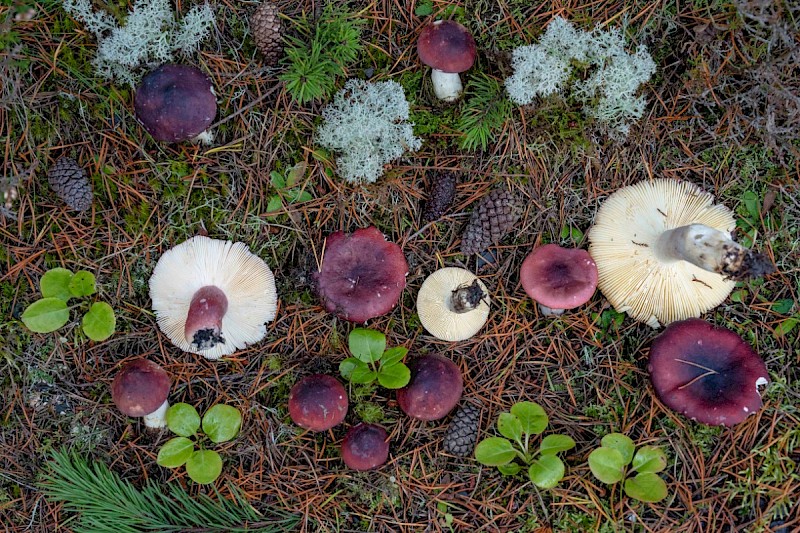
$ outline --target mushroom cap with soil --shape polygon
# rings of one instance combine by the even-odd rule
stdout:
[[[362,422],[350,428],[343,440],[341,447],[341,453],[344,463],[353,470],[363,471],[377,468],[385,464],[388,458],[389,447],[387,431],[379,425]]]
[[[313,374],[300,379],[290,390],[288,402],[289,414],[293,421],[299,426],[315,432],[325,431],[343,422],[348,410],[348,399],[345,388],[338,380],[331,376],[322,374]]]
[[[465,27],[457,22],[450,20],[438,20],[425,26],[418,39],[417,48],[420,59],[424,64],[432,68],[431,76],[434,92],[439,99],[446,101],[455,101],[460,95],[463,88],[459,74],[471,68],[476,58],[476,45],[473,37]]]
[[[717,327],[703,320],[694,318],[670,324],[651,344],[648,369],[656,395],[668,407],[695,421],[709,425],[724,425],[729,426],[740,423],[748,416],[761,408],[762,402],[758,387],[768,384],[768,372],[765,364],[758,354],[736,333],[725,328]]]
[[[120,411],[124,414],[131,417],[144,417],[145,426],[151,428],[163,428],[166,424],[165,413],[169,406],[168,397],[170,386],[170,378],[166,371],[157,364],[141,357],[127,363],[119,370],[112,382],[111,387],[112,400]]]
[[[217,240],[202,236],[195,236],[165,252],[158,261],[150,279],[150,294],[160,329],[173,343],[184,351],[198,354],[210,359],[217,359],[261,340],[266,334],[266,324],[274,319],[277,309],[277,293],[272,272],[263,260],[250,252],[245,243]]]
[[[420,420],[431,421],[443,418],[456,406],[463,392],[463,379],[457,365],[448,359],[438,354],[428,354],[420,357],[412,361],[409,365],[411,376],[409,383],[403,388],[397,390],[396,396],[400,408],[409,416]]]
[[[436,271],[425,279],[418,293],[417,302],[417,310],[420,321],[427,331],[436,338],[448,341],[458,341],[468,339],[477,333],[486,322],[490,309],[490,303],[486,286],[472,273],[465,269],[454,267],[446,267]]]
[[[584,304],[590,299],[596,290],[598,279],[598,269],[587,250],[563,248],[555,244],[548,244],[533,249],[523,262],[520,273],[521,283],[526,293],[539,304],[543,314],[550,315],[560,314],[566,309],[571,309]]]

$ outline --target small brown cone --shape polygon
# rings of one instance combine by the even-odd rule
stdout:
[[[433,172],[430,177],[430,189],[423,216],[424,222],[431,222],[437,220],[447,213],[455,197],[456,187],[456,174],[448,171]]]
[[[461,457],[465,457],[471,455],[476,443],[480,424],[480,409],[475,405],[468,403],[464,403],[458,410],[454,416],[447,429],[443,442],[443,450],[451,454]]]
[[[522,215],[522,205],[513,193],[505,189],[496,189],[482,198],[474,210],[462,236],[461,251],[465,256],[481,252],[491,245],[499,242],[512,228]]]
[[[276,65],[282,52],[282,22],[279,15],[279,10],[274,4],[267,0],[264,0],[259,6],[252,15],[250,19],[251,32],[257,47],[263,55],[265,65],[270,66]]]
[[[51,168],[48,173],[48,180],[51,187],[58,196],[71,208],[76,211],[83,211],[90,208],[93,196],[91,184],[85,172],[80,166],[76,160],[66,156],[61,156]]]

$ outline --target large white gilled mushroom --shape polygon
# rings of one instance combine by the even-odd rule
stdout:
[[[763,255],[747,249],[731,239],[735,223],[732,212],[724,205],[714,205],[712,196],[691,183],[672,179],[658,179],[638,183],[618,190],[608,197],[600,208],[588,236],[590,242],[589,253],[597,265],[599,289],[618,312],[626,312],[633,318],[656,328],[662,324],[694,317],[717,306],[725,300],[738,280],[763,276],[775,270],[772,263]]]
[[[420,321],[425,329],[436,338],[448,341],[458,341],[468,339],[477,333],[485,323],[489,315],[490,303],[486,287],[474,274],[465,269],[454,267],[446,267],[436,271],[425,280],[420,288],[417,299],[417,310]]]
[[[267,263],[250,252],[245,243],[217,240],[202,236],[195,236],[165,252],[159,260],[150,279],[150,294],[159,327],[172,343],[185,351],[198,354],[210,359],[217,359],[261,340],[266,334],[266,324],[275,318],[277,307],[277,293],[273,275]]]

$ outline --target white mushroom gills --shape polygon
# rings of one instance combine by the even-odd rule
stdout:
[[[453,267],[447,267],[436,271],[425,280],[419,291],[417,301],[417,309],[420,321],[427,331],[436,338],[448,341],[458,341],[470,338],[482,328],[488,318],[490,307],[490,302],[486,286],[472,273],[464,269]],[[471,292],[467,300],[472,299],[475,291],[469,289],[475,282],[483,295],[473,309],[463,301],[453,301],[454,291],[462,290],[456,293],[457,300]]]

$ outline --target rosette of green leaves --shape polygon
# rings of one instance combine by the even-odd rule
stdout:
[[[535,452],[530,451],[531,437],[544,433],[549,421],[544,409],[536,403],[524,401],[513,405],[509,412],[503,412],[498,416],[497,430],[503,437],[490,437],[480,442],[475,449],[476,459],[482,464],[488,466],[496,466],[502,474],[511,476],[521,471],[523,467],[514,460],[518,459],[528,466],[528,478],[537,486],[544,489],[553,488],[564,476],[565,466],[557,454],[575,447],[575,441],[569,436],[556,434],[544,436]]]
[[[179,403],[169,407],[166,414],[167,427],[178,436],[167,441],[158,452],[157,461],[159,465],[168,468],[178,468],[185,465],[188,476],[198,484],[209,484],[218,478],[222,470],[222,459],[218,452],[203,448],[203,440],[207,439],[216,444],[229,441],[236,437],[240,431],[242,418],[240,411],[234,407],[222,404],[213,405],[202,418],[194,407],[185,403]],[[203,436],[198,438],[195,434],[202,428]],[[189,437],[196,437],[196,442]],[[199,443],[199,449],[195,448]]]
[[[73,298],[84,298],[96,293],[96,277],[90,272],[83,270],[74,273],[64,268],[54,268],[45,273],[40,282],[40,290],[43,297],[27,307],[21,316],[22,321],[29,330],[39,333],[48,333],[58,330],[69,321],[70,313],[69,300]],[[102,341],[114,334],[116,323],[115,313],[109,304],[99,301],[91,304],[82,319],[82,330],[89,339],[96,341]]]
[[[347,358],[340,363],[339,369],[342,377],[354,383],[361,384],[371,383],[377,379],[380,385],[389,389],[398,389],[407,385],[410,380],[410,369],[402,362],[408,351],[405,347],[395,347],[386,349],[386,337],[380,332],[363,328],[356,328],[350,334],[348,338],[349,347],[352,357]]]
[[[606,484],[614,484],[624,480],[624,491],[629,497],[647,502],[658,502],[667,496],[666,482],[656,474],[666,468],[667,462],[666,454],[661,448],[654,446],[643,446],[636,450],[634,442],[628,437],[619,433],[611,433],[602,438],[600,447],[591,452],[588,459],[590,469],[597,479]]]

